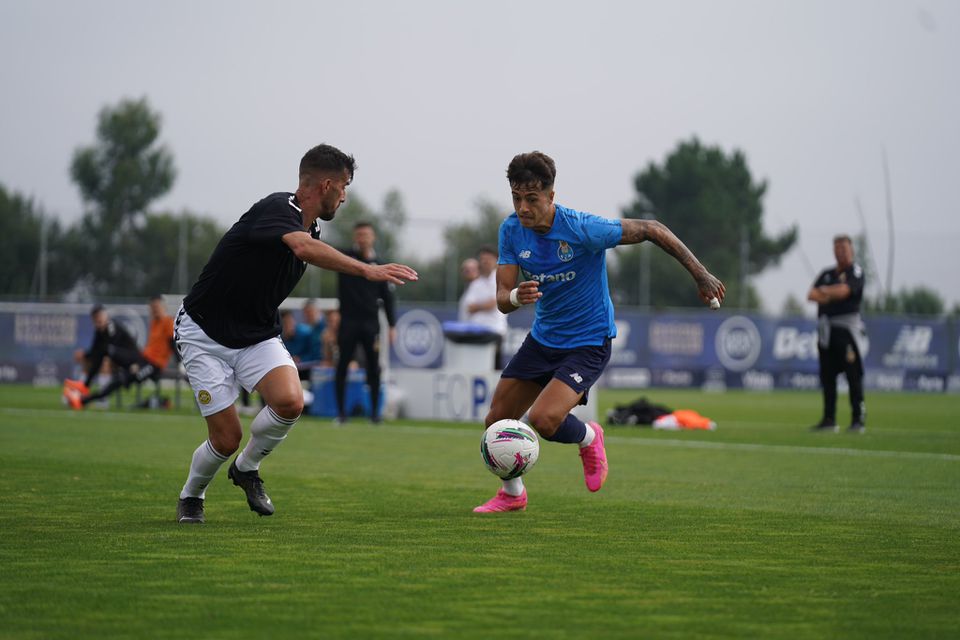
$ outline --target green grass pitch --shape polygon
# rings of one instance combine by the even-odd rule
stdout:
[[[375,427],[362,422],[339,428],[307,416],[260,469],[278,512],[271,518],[256,517],[222,471],[208,490],[206,526],[177,526],[174,507],[193,450],[206,435],[201,417],[191,411],[66,411],[55,390],[0,385],[0,638],[690,638],[811,638],[958,637],[960,622],[960,398],[947,395],[871,394],[867,434],[810,434],[806,428],[819,417],[818,393],[710,394],[693,391],[600,392],[601,409],[642,395],[675,408],[695,408],[720,423],[714,433],[659,432],[633,427],[608,427],[609,479],[597,495],[587,492],[575,448],[544,442],[537,467],[526,477],[530,501],[527,512],[480,516],[470,511],[499,487],[479,459],[480,426],[402,422]]]

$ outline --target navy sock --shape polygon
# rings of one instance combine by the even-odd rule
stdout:
[[[546,439],[554,442],[565,443],[580,443],[586,435],[586,424],[572,414],[568,414],[555,433]]]

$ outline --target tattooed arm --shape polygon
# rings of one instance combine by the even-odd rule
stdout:
[[[715,296],[721,303],[724,298],[725,288],[722,282],[707,271],[695,256],[671,230],[657,220],[623,219],[621,223],[622,229],[621,245],[637,244],[646,241],[652,242],[676,259],[691,274],[698,286],[700,297],[707,303]]]

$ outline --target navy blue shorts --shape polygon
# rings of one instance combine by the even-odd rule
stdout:
[[[552,379],[557,379],[572,388],[575,392],[583,394],[579,404],[586,405],[589,388],[595,383],[604,370],[611,356],[611,341],[608,337],[601,346],[584,346],[567,349],[552,348],[540,343],[528,334],[521,346],[502,372],[501,377],[532,381],[544,388]]]

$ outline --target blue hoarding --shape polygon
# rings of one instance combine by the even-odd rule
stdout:
[[[803,318],[779,318],[724,312],[648,313],[632,310],[617,310],[618,338],[614,340],[611,360],[601,384],[616,387],[675,386],[707,386],[758,389],[786,388],[814,389],[819,387],[815,320]],[[885,317],[867,317],[868,346],[865,357],[867,387],[871,389],[960,392],[960,339],[956,320]],[[0,381],[54,384],[77,373],[72,351],[89,346],[93,334],[87,305],[30,304],[0,303]],[[437,368],[443,365],[444,340],[442,322],[456,319],[455,308],[401,307],[398,314],[397,339],[390,352],[391,367]],[[146,305],[110,306],[111,316],[123,323],[143,343],[148,325]],[[518,349],[534,317],[531,309],[523,309],[508,315],[510,330],[503,346],[507,358]]]
[[[756,389],[788,388],[811,389],[819,387],[816,321],[804,318],[773,318],[752,314],[697,312],[652,314],[629,310],[617,312],[618,335],[604,381],[605,385],[619,387],[712,385]],[[960,352],[955,324],[945,320],[896,317],[871,317],[866,320],[868,343],[865,356],[867,386],[874,389],[931,391],[960,390],[960,377],[957,370]],[[397,341],[390,355],[393,367],[436,368],[443,364],[443,321],[455,318],[454,309],[400,309]],[[527,309],[508,315],[510,331],[503,347],[506,357],[515,352],[529,328],[534,315]]]

